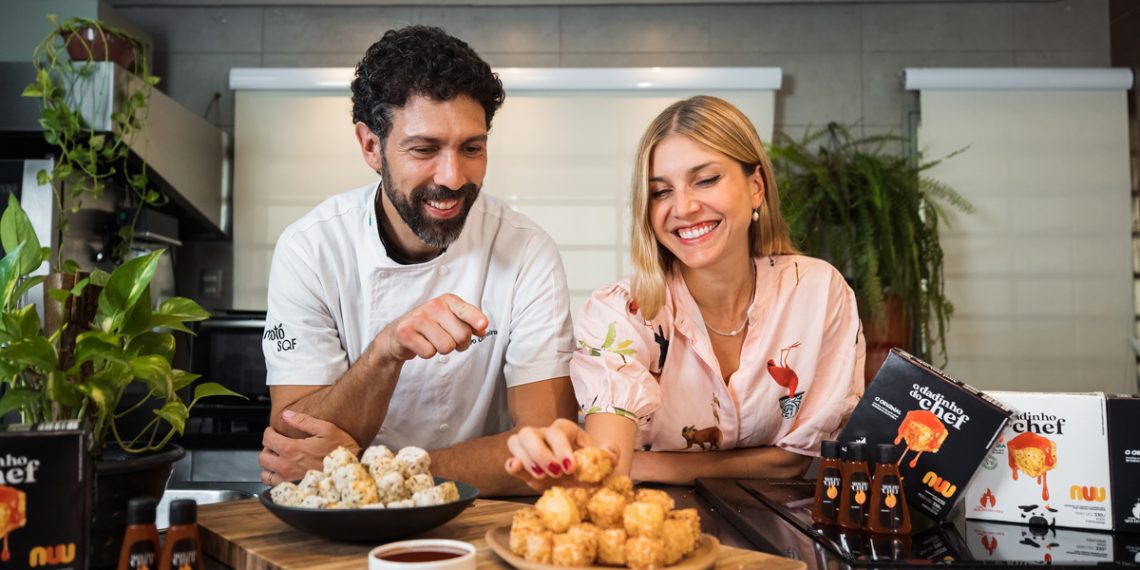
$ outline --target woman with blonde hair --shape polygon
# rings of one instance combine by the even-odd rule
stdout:
[[[584,305],[574,327],[579,346],[571,361],[571,377],[585,417],[585,430],[564,419],[544,428],[524,428],[507,441],[512,454],[505,469],[539,490],[574,469],[572,453],[576,447],[595,445],[609,449],[617,459],[617,471],[638,480],[690,485],[697,477],[792,477],[801,475],[818,451],[820,440],[834,437],[862,393],[865,348],[853,292],[838,271],[824,261],[797,254],[781,214],[773,171],[754,126],[742,112],[724,100],[700,95],[671,105],[650,124],[638,146],[631,196],[633,273],[631,279],[598,289]]]

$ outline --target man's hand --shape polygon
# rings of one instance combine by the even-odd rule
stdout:
[[[323,466],[323,458],[340,445],[359,455],[361,448],[350,435],[332,423],[318,419],[307,414],[286,410],[281,413],[282,420],[292,427],[310,436],[302,439],[295,439],[282,435],[271,426],[266,429],[263,436],[263,449],[259,456],[259,463],[262,469],[261,481],[267,485],[275,485],[282,482],[300,480],[309,469],[321,470]]]
[[[485,335],[489,319],[476,307],[449,293],[435,298],[410,311],[388,325],[379,333],[373,342],[380,349],[380,354],[398,362],[409,360],[418,356],[427,359],[439,354],[447,354],[456,350],[463,351],[470,347],[472,335],[481,336]]]

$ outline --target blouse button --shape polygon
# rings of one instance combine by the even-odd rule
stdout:
[[[442,275],[447,275],[449,271],[447,267],[443,266],[442,265],[439,269],[439,273]]]
[[[439,357],[439,363],[444,364],[448,363],[450,359],[449,356],[444,355]]]
[[[449,424],[445,423],[439,426],[438,431],[440,432],[444,432],[448,430],[449,428]]]

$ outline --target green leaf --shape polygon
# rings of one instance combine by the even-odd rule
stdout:
[[[34,287],[44,282],[44,276],[35,276],[22,280],[20,283],[14,290],[12,297],[13,301],[16,301],[23,298],[24,295]]]
[[[95,404],[102,415],[107,415],[113,412],[117,405],[115,397],[117,390],[114,372],[106,370],[89,376],[83,383],[77,385],[77,389],[88,396]]]
[[[128,311],[124,318],[121,333],[127,336],[133,336],[148,330],[151,317],[151,300],[149,288],[143,290],[141,294],[134,304]]]
[[[17,340],[10,343],[6,347],[0,348],[0,358],[15,363],[34,367],[44,373],[58,371],[58,359],[54,347],[46,338],[39,336],[34,337]]]
[[[102,330],[108,332],[118,332],[125,318],[148,288],[157,268],[158,261],[164,250],[160,249],[143,256],[131,259],[116,269],[111,275],[99,298],[95,323]]]
[[[192,408],[200,399],[208,397],[227,396],[246,398],[246,397],[231,390],[215,382],[206,382],[196,386],[194,392],[194,396],[189,407]]]
[[[178,391],[188,386],[201,377],[201,375],[182,370],[175,369],[173,372],[173,390]]]
[[[156,395],[165,398],[169,398],[173,390],[173,374],[170,362],[160,356],[154,355],[144,355],[131,358],[130,364],[136,378],[145,382]]]
[[[27,305],[16,310],[4,313],[3,320],[5,331],[11,336],[10,340],[23,339],[41,334],[39,316],[34,305]]]
[[[210,318],[210,313],[205,310],[197,303],[191,299],[180,297],[171,297],[162,302],[158,309],[154,312],[167,317],[174,317],[184,321],[200,321]]]
[[[74,274],[80,271],[80,267],[76,261],[68,259],[64,261],[60,270],[63,273],[70,274]],[[105,285],[105,280],[104,282],[100,285]],[[99,272],[102,273],[106,272]]]
[[[616,337],[616,322],[611,322],[608,327],[606,336],[601,346],[602,349],[607,349],[611,346],[614,341]]]
[[[106,287],[110,279],[110,274],[105,271],[98,269],[93,269],[89,277],[91,283],[89,284],[101,287]],[[78,265],[74,265],[75,269],[71,270],[72,273],[79,270]],[[74,264],[74,262],[69,260],[70,263]],[[65,264],[69,262],[65,262]]]
[[[47,376],[46,389],[47,395],[49,399],[63,406],[74,408],[81,404],[83,398],[83,394],[74,384],[70,383],[62,372],[52,372]]]
[[[13,251],[19,243],[24,245],[19,256],[18,271],[20,276],[27,275],[40,266],[44,260],[39,239],[29,218],[16,199],[14,195],[9,195],[8,205],[0,219],[0,241],[5,251]]]
[[[26,387],[10,387],[0,400],[0,416],[17,409],[27,409],[40,400],[42,394],[37,390]]]
[[[154,410],[154,414],[169,423],[178,434],[182,434],[184,430],[186,420],[189,414],[189,410],[183,402],[176,397],[167,401],[162,408]]]
[[[134,355],[153,355],[160,356],[169,361],[173,358],[175,347],[175,340],[173,335],[168,333],[144,332],[132,338],[127,344],[126,351]]]
[[[86,362],[107,360],[124,364],[129,364],[130,360],[118,344],[116,337],[99,333],[88,333],[79,335],[75,348],[75,361],[73,366],[77,369]]]
[[[632,340],[627,340],[623,341],[616,346],[617,349],[623,349],[633,344],[633,340],[631,339]]]
[[[26,86],[21,95],[22,97],[26,97],[39,98],[43,96],[43,92],[38,84],[33,83]]]

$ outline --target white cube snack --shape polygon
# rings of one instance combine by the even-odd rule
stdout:
[[[327,477],[318,483],[318,495],[321,497],[333,502],[339,502],[341,499],[340,493],[336,486],[334,479],[330,477]]]
[[[305,495],[319,495],[319,482],[328,477],[323,471],[315,470],[309,470],[297,486]]]
[[[309,495],[304,497],[299,506],[305,508],[329,509],[333,502],[316,495]]]
[[[283,482],[273,487],[270,493],[271,498],[275,504],[286,506],[299,506],[305,497],[305,495],[293,482]]]
[[[442,496],[441,490],[435,487],[415,492],[412,497],[415,506],[420,507],[441,505],[445,503]]]
[[[354,453],[343,447],[338,447],[323,459],[324,472],[330,476],[340,466],[359,463]]]
[[[430,456],[427,451],[417,447],[411,447],[410,446],[401,449],[397,454],[395,459],[406,479],[416,474],[430,474]]]
[[[434,479],[428,474],[420,473],[412,476],[405,480],[405,486],[409,493],[413,493],[434,487]]]
[[[367,448],[361,456],[360,463],[369,467],[378,460],[387,459],[394,459],[395,455],[389,448],[383,445],[375,445]]]
[[[401,508],[410,508],[416,506],[413,500],[409,498],[390,502],[386,504],[386,508],[390,509]]]
[[[404,477],[398,472],[389,472],[376,481],[377,488],[380,501],[387,503],[409,498],[412,494],[406,489]]]
[[[378,491],[375,483],[365,467],[357,462],[352,464],[343,465],[334,471],[332,478],[341,497],[341,502],[350,508],[379,501]]]

